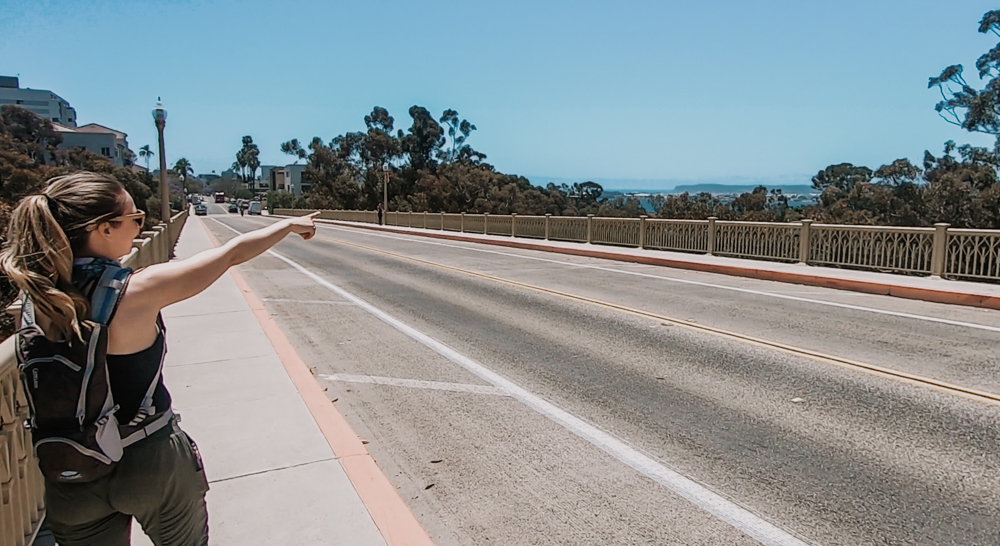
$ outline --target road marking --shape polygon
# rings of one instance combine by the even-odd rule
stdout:
[[[341,305],[353,305],[351,302],[323,300],[304,300],[294,299],[272,298],[261,298],[262,301],[269,302],[294,303],[307,304],[318,304]]]
[[[489,395],[507,396],[508,393],[496,387],[480,385],[464,384],[419,380],[393,378],[363,375],[341,374],[318,374],[318,377],[331,381],[397,386],[401,387],[459,392]]]
[[[628,444],[545,400],[432,337],[416,329],[280,254],[268,249],[268,254],[282,261],[321,285],[344,298],[408,336],[496,387],[505,391],[512,397],[591,444],[761,543],[770,546],[806,546],[805,542],[748,510],[710,490],[705,486],[673,470]],[[240,232],[217,219],[212,220],[236,233]]]
[[[405,237],[405,241],[429,245],[433,245],[549,263],[572,267],[597,270],[614,273],[724,290],[841,308],[957,326],[996,332],[1000,332],[1000,327],[991,326],[909,313],[885,310],[856,305],[776,293],[691,280],[587,264],[582,264],[505,252],[424,240],[418,236]],[[317,224],[324,228],[358,234],[360,230],[349,228]],[[401,237],[372,233],[365,231],[363,235],[399,240]]]

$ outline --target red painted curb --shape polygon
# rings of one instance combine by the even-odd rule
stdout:
[[[890,296],[939,303],[995,309],[1000,309],[1000,296],[993,296],[905,286],[888,283],[826,277],[818,275],[792,273],[718,264],[706,264],[666,258],[627,255],[605,250],[595,250],[591,248],[564,248],[535,244],[526,241],[481,239],[466,237],[452,233],[429,231],[403,231],[390,226],[382,226],[334,220],[317,219],[318,222],[376,231],[398,233],[438,239],[467,242],[580,256],[698,271],[748,278]]]

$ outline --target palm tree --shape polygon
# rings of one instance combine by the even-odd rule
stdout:
[[[181,157],[183,158],[178,159],[173,168],[172,171],[180,177],[186,177],[190,175],[194,172],[189,161],[185,158]]]
[[[141,158],[145,158],[147,170],[147,173],[149,170],[149,163],[150,159],[154,154],[150,149],[150,145],[144,145],[139,149],[138,156]]]

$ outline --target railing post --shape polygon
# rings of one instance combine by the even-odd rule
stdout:
[[[551,213],[546,213],[545,216],[544,226],[545,236],[545,240],[549,240],[550,230],[549,228]]]
[[[931,255],[931,278],[938,279],[942,278],[945,270],[947,247],[947,230],[950,224],[946,223],[934,223],[935,230]]]
[[[648,217],[647,215],[641,215],[639,218],[639,249],[645,249],[646,231],[646,221]]]
[[[511,213],[511,238],[515,237],[515,227],[517,218],[517,214],[515,213]]]
[[[464,228],[465,218],[465,212],[461,212],[460,223],[460,233],[464,233],[465,232]]]
[[[152,228],[155,233],[153,241],[155,250],[154,255],[154,263],[162,263],[166,261],[164,254],[165,254],[164,235],[165,229],[165,225],[161,223]]]
[[[423,229],[427,229],[427,220],[428,212],[426,211],[424,211],[422,217],[423,215]]]
[[[484,213],[484,226],[483,231],[484,235],[488,235],[488,223],[489,213]]]
[[[801,222],[801,226],[799,235],[799,264],[803,265],[807,265],[809,260],[811,223],[814,221],[810,219],[803,219]]]
[[[710,255],[714,255],[715,251],[716,227],[715,223],[718,218],[716,217],[708,217],[708,231],[707,254]]]
[[[587,214],[587,235],[586,239],[588,244],[592,244],[592,234],[593,230],[592,230],[594,214]]]
[[[412,211],[408,211],[407,227],[412,227]]]
[[[439,230],[443,231],[445,230],[444,226],[445,220],[445,213],[441,211],[440,216]]]

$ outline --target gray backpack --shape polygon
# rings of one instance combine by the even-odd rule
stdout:
[[[106,361],[108,341],[107,326],[116,308],[132,270],[109,265],[91,287],[85,287],[85,293],[90,293],[91,307],[90,320],[81,323],[82,340],[78,338],[55,342],[48,339],[36,322],[34,306],[27,294],[22,294],[21,326],[17,333],[16,354],[21,377],[29,404],[32,439],[41,472],[50,481],[81,483],[95,480],[110,473],[123,455],[123,448],[147,436],[168,423],[173,414],[169,411],[141,429],[120,427],[114,414],[119,408],[115,403],[111,392]],[[151,406],[152,395],[159,380],[159,371],[148,389],[144,407]]]

